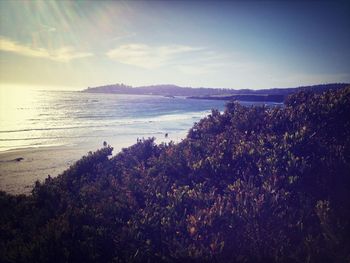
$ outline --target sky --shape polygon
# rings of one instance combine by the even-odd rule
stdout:
[[[136,86],[160,84],[173,84],[182,86],[224,88],[248,88],[255,89],[279,87],[291,87],[303,85],[338,82],[350,82],[350,5],[343,1],[13,1],[1,0],[0,5],[0,85],[19,85],[50,88],[75,89],[118,83]]]

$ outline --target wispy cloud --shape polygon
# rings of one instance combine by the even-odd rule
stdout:
[[[108,57],[121,63],[126,64],[132,65],[148,69],[152,69],[161,67],[169,64],[179,56],[188,53],[199,51],[203,49],[199,47],[194,47],[182,45],[153,46],[143,44],[135,43],[133,44],[128,44],[122,45],[116,48],[111,50],[106,53]]]
[[[15,53],[20,55],[39,58],[43,58],[55,61],[62,62],[68,62],[72,60],[87,57],[93,56],[93,54],[88,52],[82,52],[76,51],[73,47],[67,46],[55,49],[38,48],[32,47],[28,45],[24,45],[17,42],[8,38],[0,37],[0,50],[3,51]]]
[[[191,76],[209,75],[214,76],[221,73],[240,75],[246,75],[252,72],[258,72],[261,70],[261,66],[257,61],[252,61],[241,53],[237,52],[231,52],[219,51],[204,47],[197,47],[185,45],[174,45],[152,46],[140,43],[133,43],[121,45],[107,52],[107,56],[112,59],[121,63],[135,66],[147,69],[158,69],[164,67],[171,67],[175,73]]]

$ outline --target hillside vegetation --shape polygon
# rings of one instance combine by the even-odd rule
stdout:
[[[336,91],[330,91],[320,94],[302,92],[289,96],[284,107],[244,107],[236,103],[228,103],[225,113],[214,110],[210,115],[194,125],[181,143],[156,145],[153,139],[142,140],[112,157],[112,148],[107,146],[84,157],[60,176],[36,183],[31,196],[12,196],[5,193],[0,194],[0,262],[350,262],[350,158],[350,86]]]

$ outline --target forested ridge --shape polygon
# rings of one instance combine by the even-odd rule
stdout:
[[[319,93],[330,90],[334,90],[341,89],[350,85],[346,83],[330,83],[326,84],[323,84],[307,86],[303,86],[290,88],[283,88],[261,89],[257,90],[251,89],[234,89],[212,88],[202,88],[182,87],[170,84],[166,85],[157,85],[134,87],[123,84],[116,84],[94,87],[89,87],[81,92],[94,93],[110,93],[121,94],[144,95],[177,96],[192,96],[196,97],[205,96],[214,96],[211,98],[221,98],[216,96],[249,95],[276,95],[285,97],[293,93],[301,91],[309,91]]]
[[[30,196],[14,196],[1,192],[0,197],[0,262],[350,262],[350,167],[350,87],[321,93],[301,92],[289,96],[283,107],[256,106],[246,107],[234,102],[229,102],[224,113],[214,110],[211,114],[194,125],[181,143],[156,145],[153,139],[142,140],[112,157],[112,147],[107,146],[84,157],[62,174],[55,178],[48,177],[44,182],[37,182]]]

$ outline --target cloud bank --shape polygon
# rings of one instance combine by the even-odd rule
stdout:
[[[144,44],[136,43],[131,44],[125,44],[110,50],[106,53],[108,57],[112,59],[121,63],[136,66],[147,69],[153,69],[161,67],[172,63],[178,56],[193,52],[202,50],[203,48],[180,45],[155,46],[151,46]]]
[[[0,50],[2,51],[16,53],[16,54],[30,57],[43,58],[59,62],[68,62],[75,59],[83,58],[93,56],[93,54],[88,52],[80,52],[69,46],[65,46],[57,49],[35,48],[28,45],[24,45],[5,37],[0,37]]]

